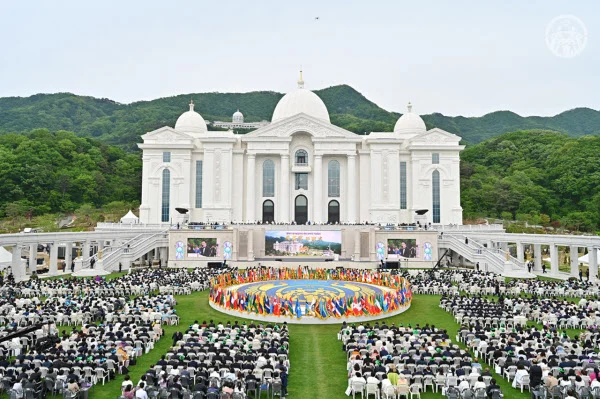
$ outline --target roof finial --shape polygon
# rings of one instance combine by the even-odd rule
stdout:
[[[412,113],[412,104],[409,100],[407,107],[408,111],[408,113]]]
[[[194,106],[193,99],[190,100],[189,109],[190,111],[194,111]]]
[[[304,83],[302,73],[302,66],[300,69],[300,76],[298,82],[298,88],[304,88]]]

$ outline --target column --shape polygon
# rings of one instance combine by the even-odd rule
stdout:
[[[248,239],[247,243],[248,247],[248,260],[253,262],[254,258],[253,237],[253,235],[254,229],[253,231],[252,229],[248,231]]]
[[[65,252],[65,258],[66,270],[71,271],[72,255],[72,249],[73,243],[69,242],[66,243]]]
[[[209,208],[214,207],[214,194],[215,188],[214,173],[214,160],[215,156],[213,148],[205,148],[203,156],[202,183],[202,208]],[[204,215],[204,221],[209,222],[208,218]]]
[[[83,261],[87,260],[90,256],[90,242],[86,240],[83,245],[82,255],[82,261]]]
[[[535,244],[533,245],[534,251],[534,270],[540,272],[541,272],[542,262],[542,257],[541,244]]]
[[[49,275],[56,275],[57,273],[58,248],[58,242],[57,244],[56,242],[51,244],[50,253]]]
[[[255,154],[248,154],[247,163],[247,177],[246,182],[247,186],[246,207],[246,216],[245,220],[248,222],[256,222],[255,213],[256,202],[255,193],[255,182],[256,178],[255,173]]]
[[[281,183],[279,205],[280,209],[279,220],[288,224],[291,220],[290,215],[290,177],[289,158],[289,154],[281,154]]]
[[[517,242],[516,244],[517,258],[520,262],[524,262],[524,246],[522,242]]]
[[[573,246],[573,244],[570,248],[569,254],[570,258],[570,267],[571,275],[575,277],[578,277],[579,270],[578,253],[578,246]]]
[[[360,239],[361,235],[360,234],[360,230],[356,229],[355,231],[354,244],[354,261],[359,261],[360,259]]]
[[[347,186],[348,184],[347,197],[347,222],[352,223],[357,223],[356,216],[357,206],[356,202],[357,196],[357,190],[356,167],[356,159],[355,155],[348,155]]]
[[[589,248],[588,249],[588,260],[590,277],[590,281],[597,281],[598,275],[598,249],[591,247]]]
[[[315,154],[314,159],[314,176],[313,180],[314,186],[312,204],[312,221],[319,223],[323,222],[323,199],[322,190],[323,186],[322,179],[323,175],[322,164],[322,155]]]
[[[15,281],[19,281],[23,279],[26,273],[25,268],[21,259],[22,253],[22,246],[17,245],[12,248],[12,255],[11,268]]]
[[[551,274],[558,274],[559,272],[559,265],[558,246],[555,244],[550,244],[551,269]]]
[[[37,243],[33,244],[29,244],[29,272],[30,274],[35,270],[37,269]]]

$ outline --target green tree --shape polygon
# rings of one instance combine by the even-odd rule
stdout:
[[[77,214],[81,217],[85,217],[86,222],[89,222],[91,216],[95,210],[95,209],[92,205],[88,203],[84,203],[77,209],[76,214]]]
[[[24,213],[24,210],[21,204],[17,202],[13,202],[5,204],[4,208],[4,212],[6,216],[10,219],[13,225],[15,225],[18,223],[20,229],[21,225],[21,219]]]

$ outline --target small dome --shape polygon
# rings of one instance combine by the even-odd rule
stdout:
[[[208,131],[206,123],[202,116],[198,113],[194,111],[194,104],[191,100],[189,111],[183,113],[177,120],[175,125],[175,129],[183,132],[194,133],[205,133]]]
[[[302,113],[306,114],[326,122],[330,123],[329,113],[323,101],[313,92],[304,88],[304,82],[302,79],[302,74],[301,72],[297,89],[283,96],[275,108],[272,118],[272,122],[274,122]]]
[[[232,118],[232,122],[235,123],[243,123],[244,121],[244,117],[242,113],[238,110],[233,114]]]
[[[394,132],[403,133],[417,133],[426,131],[426,126],[422,118],[417,114],[412,112],[412,104],[409,102],[407,107],[408,111],[398,119],[396,123],[394,128]]]

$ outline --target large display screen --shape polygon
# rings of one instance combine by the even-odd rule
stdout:
[[[419,247],[416,239],[388,239],[387,244],[387,250],[388,258],[395,256],[401,258],[419,258]]]
[[[187,254],[188,258],[193,257],[216,257],[220,256],[220,250],[219,243],[217,238],[188,238],[187,243]]]
[[[267,256],[322,257],[332,257],[336,254],[341,256],[341,244],[342,236],[341,231],[265,231],[265,255]]]

